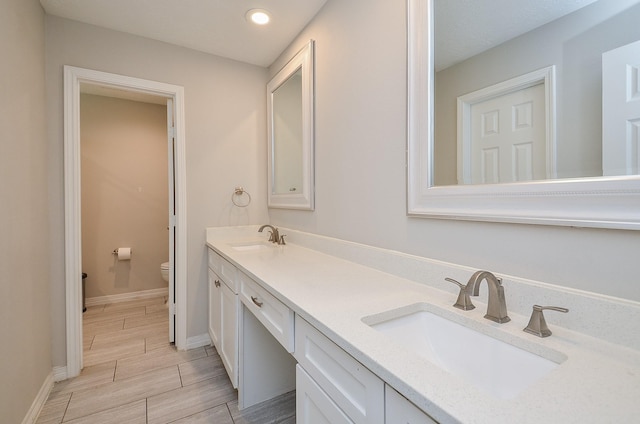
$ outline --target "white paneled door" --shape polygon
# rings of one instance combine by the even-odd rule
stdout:
[[[471,184],[504,183],[545,179],[547,170],[545,107],[544,84],[535,85],[489,99],[471,106],[471,137],[470,144],[471,168],[466,175],[471,175]]]
[[[603,134],[602,144],[603,166],[603,175],[607,176],[626,175],[632,175],[640,173],[640,40],[604,53],[602,59],[603,71],[602,75],[603,93]]]

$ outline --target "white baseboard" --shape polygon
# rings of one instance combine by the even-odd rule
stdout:
[[[41,411],[53,387],[54,383],[53,372],[52,372],[47,375],[38,393],[25,417],[22,422],[22,424],[32,424],[36,422]]]
[[[54,382],[57,382],[65,380],[68,378],[67,367],[65,366],[55,366],[53,369],[53,378]]]
[[[100,305],[116,303],[134,300],[149,298],[161,296],[168,296],[168,288],[158,288],[160,289],[155,289],[112,295],[94,297],[85,299],[85,306],[89,307],[90,306]]]
[[[187,338],[186,350],[194,349],[199,347],[211,345],[211,340],[208,333],[204,333],[199,335]]]

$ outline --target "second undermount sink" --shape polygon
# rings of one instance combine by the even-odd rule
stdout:
[[[237,251],[247,252],[252,251],[258,251],[268,249],[273,247],[269,243],[261,241],[250,241],[244,242],[229,244],[231,248]]]
[[[556,368],[567,357],[557,352],[549,352],[550,359],[535,354],[443,317],[431,311],[420,310],[389,319],[369,317],[362,320],[376,330],[386,335],[402,346],[412,350],[439,367],[502,399],[511,399]]]

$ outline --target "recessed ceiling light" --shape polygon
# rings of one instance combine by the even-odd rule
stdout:
[[[270,15],[266,10],[260,9],[252,9],[247,12],[245,16],[247,20],[254,23],[259,25],[263,25],[267,24],[270,20]]]

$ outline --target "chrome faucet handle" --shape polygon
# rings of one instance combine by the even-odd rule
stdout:
[[[283,238],[287,235],[280,235],[280,237],[277,243],[279,245],[286,245],[285,239]]]
[[[274,232],[273,231],[269,231],[269,236],[268,241],[271,242],[275,242],[274,236]]]
[[[460,309],[465,311],[474,309],[476,307],[472,303],[469,295],[467,291],[467,287],[459,282],[453,279],[447,277],[445,280],[446,281],[453,283],[459,286],[460,290],[456,301],[453,306]]]
[[[533,309],[531,317],[529,322],[527,326],[522,330],[528,333],[533,334],[539,337],[549,337],[552,333],[547,325],[544,317],[543,310],[551,310],[559,312],[565,313],[569,312],[569,309],[561,307],[533,305]]]

